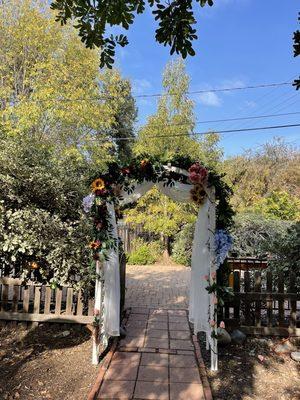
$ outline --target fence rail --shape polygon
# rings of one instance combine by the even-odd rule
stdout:
[[[260,334],[268,335],[266,334],[284,335],[289,334],[296,335],[300,335],[300,309],[299,305],[300,299],[300,294],[296,286],[296,276],[291,272],[287,280],[282,274],[275,276],[269,271],[262,271],[261,269],[257,271],[243,270],[233,271],[233,281],[234,298],[226,302],[220,313],[219,318],[225,320],[228,325],[239,326],[247,333]]]
[[[22,281],[20,279],[0,277],[0,320],[12,321],[35,322],[79,323],[80,324],[88,324],[93,322],[93,315],[94,303],[92,299],[84,303],[82,292],[75,293],[72,287],[66,287],[54,289],[47,285],[42,285],[29,282],[26,286],[22,285]]]

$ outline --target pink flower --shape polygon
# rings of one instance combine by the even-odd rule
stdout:
[[[216,296],[213,296],[213,304],[216,305],[218,304],[218,300]]]
[[[194,162],[196,163],[192,164],[188,171],[191,173],[194,172],[199,173],[201,167],[199,162]]]
[[[210,320],[209,322],[211,327],[214,327],[216,325],[216,321],[214,320]]]
[[[208,172],[206,168],[202,166],[197,162],[196,161],[189,169],[189,179],[190,179],[192,183],[204,183],[208,175]]]
[[[95,308],[93,314],[94,312],[94,316],[98,316],[100,314],[100,310]]]
[[[211,277],[214,281],[216,279],[216,275],[217,276],[215,271],[211,273]]]
[[[221,321],[219,326],[221,327],[219,328],[225,329],[225,322],[223,321]]]
[[[208,281],[209,280],[209,276],[208,275],[204,275],[203,278],[204,280]]]
[[[265,361],[265,357],[261,355],[259,355],[256,357],[260,360],[259,361],[263,363]]]
[[[192,172],[191,174],[190,172],[189,178],[192,183],[197,184],[201,183],[202,182],[202,178],[201,177],[198,173],[194,172]]]

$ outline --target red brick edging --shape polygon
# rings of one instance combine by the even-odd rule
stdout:
[[[109,367],[110,363],[115,352],[120,338],[119,337],[115,337],[110,350],[104,358],[98,374],[95,382],[88,396],[87,400],[96,400],[96,397],[100,390],[101,385],[103,381],[104,376],[106,372]],[[130,312],[127,308],[124,312],[123,324],[126,324]]]
[[[87,400],[96,400],[96,397],[100,389],[101,383],[102,385],[103,378],[110,364],[112,358],[116,350],[119,338],[115,338],[114,340],[111,348],[105,357],[101,366],[98,374],[94,384],[88,396]]]
[[[211,389],[207,375],[206,368],[203,360],[199,343],[196,335],[192,336],[194,346],[195,348],[195,353],[197,361],[198,361],[199,369],[200,374],[203,387],[204,394],[205,396],[205,400],[213,400],[212,392]]]

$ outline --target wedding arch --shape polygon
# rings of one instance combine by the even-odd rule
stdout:
[[[132,160],[128,166],[122,167],[116,163],[112,163],[108,166],[107,171],[94,179],[91,186],[93,192],[83,199],[84,211],[92,218],[93,228],[93,236],[90,246],[92,253],[92,267],[96,269],[94,321],[95,329],[92,362],[97,365],[101,350],[107,345],[109,337],[120,336],[120,286],[119,263],[119,242],[117,230],[117,212],[120,207],[136,201],[156,184],[161,192],[177,202],[195,202],[199,208],[194,234],[192,253],[190,294],[189,305],[189,319],[194,327],[194,333],[206,332],[206,346],[211,352],[211,370],[217,370],[218,366],[217,335],[217,309],[221,291],[217,279],[217,270],[224,260],[230,246],[230,237],[225,233],[231,217],[231,211],[228,199],[231,192],[220,176],[212,170],[205,167],[199,162],[193,162],[188,158],[177,157],[163,164],[157,159],[147,156],[141,156]]]

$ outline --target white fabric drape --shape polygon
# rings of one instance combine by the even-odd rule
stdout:
[[[118,250],[110,249],[108,256],[109,256],[108,261],[103,262],[104,274],[104,332],[109,336],[119,336],[120,332],[120,283],[119,260]],[[111,233],[115,239],[118,239],[117,229],[114,206],[110,203],[107,203],[107,207],[109,216],[109,222],[113,228]]]
[[[179,182],[175,182],[173,186],[169,186],[165,185],[164,184],[163,182],[159,182],[157,186],[161,192],[162,193],[171,198],[172,200],[180,202],[190,202],[191,200],[190,189],[191,191],[192,186],[188,184],[183,184]]]
[[[194,334],[201,331],[210,332],[210,328],[208,320],[209,301],[210,301],[208,292],[206,290],[207,282],[204,278],[205,274],[209,276],[210,270],[210,252],[208,247],[209,235],[209,221],[208,217],[209,207],[209,199],[207,198],[204,203],[199,209],[198,216],[195,228],[192,252],[191,284],[190,287],[189,314],[190,321],[194,324]]]
[[[124,205],[136,202],[141,197],[155,185],[155,183],[147,181],[144,181],[144,182],[140,184],[138,183],[134,184],[134,188],[133,192],[129,194],[123,190],[121,191],[120,195],[122,199],[120,202],[120,204]]]

